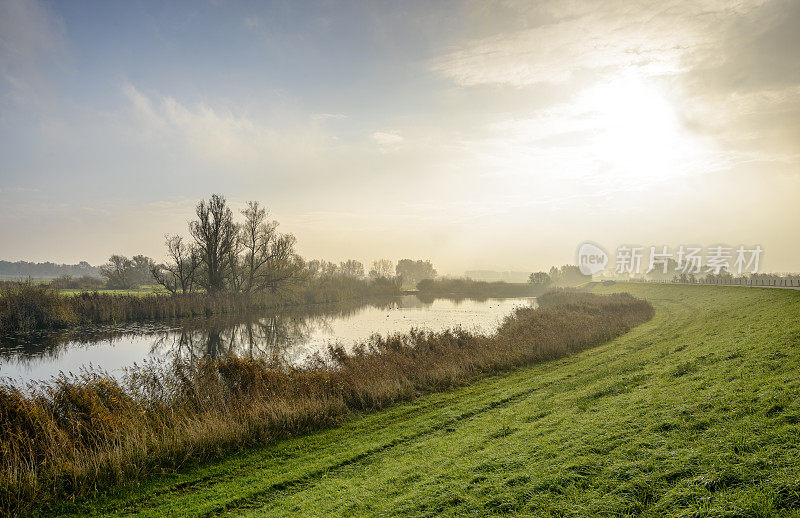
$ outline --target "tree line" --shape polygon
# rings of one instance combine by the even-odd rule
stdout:
[[[19,261],[13,262],[4,260],[0,260],[0,277],[15,279],[25,278],[28,277],[42,279],[54,278],[70,276],[70,277],[93,276],[98,277],[100,273],[97,267],[92,266],[87,261],[82,261],[77,264],[58,264],[50,262],[46,262],[38,263],[26,261]]]
[[[554,266],[550,268],[549,272],[543,272],[543,271],[531,273],[528,280],[529,283],[540,286],[546,286],[550,285],[563,287],[568,286],[574,286],[586,282],[591,281],[592,276],[583,274],[578,266],[572,265],[564,265],[559,268]]]
[[[201,200],[195,208],[195,218],[188,223],[188,236],[170,235],[165,236],[166,260],[159,263],[141,254],[130,258],[114,254],[99,270],[106,279],[106,287],[114,289],[130,289],[156,282],[173,294],[185,294],[201,291],[208,293],[238,293],[247,294],[261,292],[277,293],[299,283],[334,277],[394,283],[399,289],[403,285],[414,286],[422,280],[436,278],[437,272],[430,260],[401,259],[396,265],[389,259],[373,260],[368,271],[362,262],[353,259],[336,263],[318,259],[306,261],[296,252],[296,238],[291,234],[278,232],[278,222],[272,219],[266,209],[256,201],[251,201],[240,211],[237,219],[223,196],[214,193],[209,200]]]

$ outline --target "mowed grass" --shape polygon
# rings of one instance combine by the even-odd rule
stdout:
[[[56,509],[61,513],[160,516],[172,515],[291,516],[361,515],[466,516],[517,514],[544,516],[800,516],[800,291],[735,287],[620,284],[592,289],[597,292],[627,291],[656,305],[656,318],[611,342],[571,357],[481,380],[471,385],[352,419],[344,425],[243,453],[218,463],[186,469],[105,494],[104,498]]]

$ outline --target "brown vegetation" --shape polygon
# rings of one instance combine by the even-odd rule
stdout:
[[[167,295],[128,295],[87,292],[64,297],[54,289],[46,285],[29,282],[8,283],[0,289],[0,332],[21,333],[37,330],[62,328],[74,325],[112,323],[188,317],[216,314],[235,314],[260,309],[276,308],[299,304],[326,303],[373,296],[400,295],[399,287],[389,280],[383,279],[366,280],[343,276],[334,276],[310,279],[301,285],[280,292],[236,293],[222,293],[210,294],[203,292]]]

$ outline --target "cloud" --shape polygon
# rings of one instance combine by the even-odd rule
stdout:
[[[402,144],[405,140],[405,138],[395,131],[376,131],[370,135],[370,138],[376,143],[382,146],[396,146]]]
[[[318,121],[331,120],[335,120],[344,119],[348,117],[343,114],[333,113],[316,113],[311,115],[312,120]]]
[[[68,55],[66,49],[65,30],[63,22],[37,0],[5,0],[0,3],[0,90],[5,98],[19,104],[40,104],[53,93],[50,91],[52,74],[65,66]]]
[[[686,59],[687,54],[715,48],[715,37],[719,32],[715,27],[720,17],[748,11],[761,2],[744,2],[734,5],[718,2],[655,2],[634,4],[619,1],[604,3],[600,10],[593,3],[547,2],[520,6],[517,17],[535,25],[466,41],[433,61],[430,69],[463,85],[497,84],[517,87],[545,83],[563,83],[586,71],[603,72],[637,69],[641,75],[668,75],[685,71],[692,63]]]
[[[243,21],[243,25],[248,28],[257,29],[261,29],[263,26],[263,21],[260,17],[256,16],[247,16]]]
[[[122,89],[130,104],[130,108],[138,129],[145,138],[156,141],[166,139],[177,141],[201,158],[217,161],[255,161],[266,151],[273,148],[279,139],[275,132],[258,124],[244,115],[231,113],[231,111],[215,109],[203,103],[188,106],[171,97],[147,96],[131,84],[125,84]]]

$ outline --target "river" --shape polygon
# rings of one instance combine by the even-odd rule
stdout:
[[[324,356],[329,344],[340,344],[348,349],[376,333],[383,335],[408,331],[415,328],[437,331],[457,327],[490,334],[514,308],[536,304],[534,298],[511,298],[479,300],[438,298],[424,301],[414,295],[377,300],[295,307],[270,312],[260,312],[247,315],[184,319],[170,322],[137,323],[123,326],[98,326],[20,337],[0,337],[0,377],[9,378],[15,385],[23,385],[30,381],[45,380],[62,372],[78,374],[82,369],[102,370],[117,377],[135,363],[164,360],[180,355],[187,358],[216,357],[226,354],[249,355],[278,355],[294,364],[302,364],[316,353]]]

